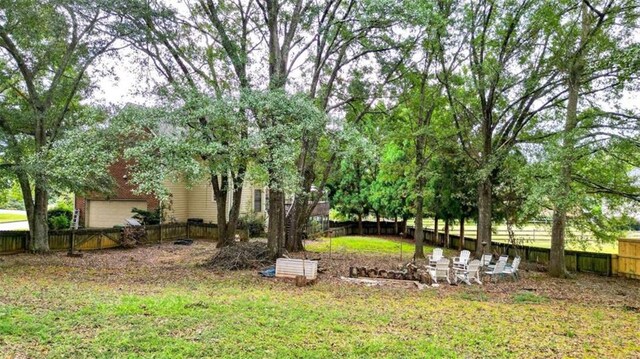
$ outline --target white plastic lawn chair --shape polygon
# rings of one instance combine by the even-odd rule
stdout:
[[[515,257],[511,265],[510,266],[506,266],[503,272],[504,274],[512,276],[514,280],[519,279],[519,275],[518,268],[521,261],[521,259],[519,256]]]
[[[472,280],[479,284],[483,284],[480,280],[480,276],[481,260],[473,260],[469,262],[467,268],[454,268],[454,274],[456,282],[463,282],[470,285]]]
[[[505,268],[508,260],[508,255],[501,255],[495,265],[489,265],[486,267],[490,270],[492,270],[497,264],[498,263],[503,263]]]
[[[466,250],[462,250],[459,257],[454,257],[453,260],[453,267],[456,268],[466,268],[468,262],[470,258],[470,251]]]
[[[493,255],[491,254],[484,254],[481,258],[481,266],[485,268],[489,266],[493,258]]]
[[[438,285],[438,279],[446,279],[447,283],[451,284],[450,278],[450,259],[446,258],[440,258],[437,262],[435,266],[428,267],[428,271],[431,277],[433,285]]]
[[[432,252],[432,254],[428,255],[428,259],[430,267],[431,266],[435,266],[438,261],[442,258],[443,258],[443,249],[441,248],[434,248]]]
[[[505,274],[506,261],[501,261],[499,260],[493,268],[484,272],[485,275],[490,276],[492,281],[497,282],[498,279]]]

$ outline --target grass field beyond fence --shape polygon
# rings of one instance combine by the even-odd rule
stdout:
[[[543,248],[550,248],[551,242],[551,228],[549,224],[541,223],[529,223],[525,225],[514,229],[515,238],[519,244]],[[618,243],[600,243],[590,236],[586,234],[580,234],[581,239],[567,238],[566,249],[568,250],[616,254],[618,251]],[[494,232],[492,236],[493,241],[505,243],[509,243],[509,236],[507,226],[503,224],[497,225],[494,224],[493,228]],[[471,238],[477,238],[477,232],[476,223],[469,221],[465,223],[465,236]],[[423,224],[425,228],[433,229],[435,226],[435,220],[425,218]],[[626,238],[640,238],[640,231],[627,231],[624,236]],[[455,234],[459,234],[459,224],[457,223],[450,225],[450,233]],[[439,220],[438,227],[438,231],[444,234],[444,222]],[[411,220],[407,223],[413,227],[415,221]]]
[[[16,222],[21,221],[26,221],[27,219],[26,215],[22,214],[14,213],[0,213],[0,223]]]

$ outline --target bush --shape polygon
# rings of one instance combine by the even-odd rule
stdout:
[[[314,219],[312,219],[308,222],[306,230],[306,235],[309,237],[315,237],[321,234],[323,230],[322,223]]]
[[[56,216],[50,217],[48,219],[48,223],[49,229],[55,230],[68,229],[70,228],[71,224],[71,220],[67,217],[64,215],[60,215]]]
[[[265,221],[264,217],[258,215],[254,213],[250,213],[238,219],[238,229],[247,230],[250,237],[255,237],[260,236],[264,233]]]
[[[47,212],[47,222],[50,229],[56,230],[65,229],[69,229],[70,227],[73,216],[73,210],[63,207],[57,207],[52,209]]]
[[[159,224],[161,220],[161,212],[159,208],[155,210],[150,211],[142,209],[133,208],[131,212],[135,214],[132,217],[139,221],[142,225],[152,225]]]

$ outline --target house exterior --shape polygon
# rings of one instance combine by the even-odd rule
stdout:
[[[108,228],[123,224],[127,218],[132,218],[132,208],[155,210],[161,205],[159,200],[151,195],[138,195],[134,194],[135,187],[128,182],[128,161],[121,160],[110,166],[109,170],[117,186],[112,196],[97,195],[75,196],[75,208],[80,210],[80,225],[89,228]],[[170,204],[163,208],[164,217],[166,222],[185,222],[189,219],[200,219],[207,223],[217,223],[217,208],[210,182],[206,181],[188,188],[182,181],[169,182],[165,183],[171,194]],[[249,183],[245,185],[242,191],[242,197],[240,211],[241,215],[254,212],[263,214],[266,210],[266,189],[260,186],[255,186]],[[227,212],[232,204],[232,193],[229,193],[227,204]]]

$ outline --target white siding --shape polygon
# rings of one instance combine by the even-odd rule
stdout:
[[[188,205],[188,218],[202,218],[205,223],[217,223],[217,211],[216,204],[213,198],[213,190],[210,182],[204,180],[202,183],[195,185],[189,190],[187,190]]]
[[[165,221],[185,222],[189,216],[189,211],[188,192],[183,181],[173,182],[169,181],[164,184],[171,193],[171,202],[168,208],[165,209]]]
[[[172,207],[167,213],[168,216],[173,216],[176,221],[185,221],[189,218],[199,218],[203,219],[205,223],[217,223],[217,208],[210,181],[204,180],[200,183],[187,190],[183,183],[167,183],[167,186],[170,190],[172,194]],[[245,183],[242,193],[240,212],[242,214],[253,213],[254,189],[262,189],[262,205],[263,213],[266,206],[266,189],[262,187],[258,187],[254,186],[250,183]],[[229,193],[227,201],[227,212],[229,211],[233,195]]]

